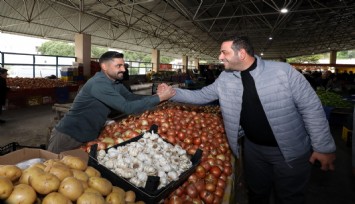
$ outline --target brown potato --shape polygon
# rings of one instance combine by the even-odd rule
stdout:
[[[60,184],[60,180],[55,176],[52,174],[45,172],[43,173],[34,175],[29,178],[29,182],[33,189],[40,194],[41,194],[45,195],[58,190]]]
[[[35,166],[32,166],[28,168],[23,171],[21,176],[19,180],[19,183],[25,184],[29,184],[29,178],[34,175],[44,173],[44,170],[39,167]]]
[[[85,192],[96,193],[100,195],[102,195],[100,192],[93,188],[89,187],[83,191]]]
[[[84,190],[88,188],[89,188],[88,183],[80,180],[78,179],[81,183],[83,187]]]
[[[84,190],[81,181],[73,177],[67,177],[62,181],[58,190],[58,192],[69,198],[71,201],[75,201],[83,194]]]
[[[37,198],[37,194],[36,193],[32,187],[26,184],[19,184],[15,186],[12,192],[5,202],[6,203],[14,204],[16,203],[27,204],[31,204],[35,202]]]
[[[112,204],[125,204],[125,196],[118,192],[111,192],[108,196],[107,194],[106,201],[107,203]]]
[[[3,176],[9,178],[12,182],[16,181],[20,177],[22,173],[21,169],[14,165],[2,165],[4,166],[0,166],[0,176]]]
[[[94,168],[90,166],[89,165],[85,171],[86,174],[90,177],[101,177],[101,173],[97,170]]]
[[[68,166],[73,169],[82,170],[82,171],[86,170],[87,166],[87,164],[82,160],[78,157],[73,157],[75,156],[66,155],[68,156],[64,156],[61,160],[61,162],[62,162]]]
[[[42,169],[43,170],[44,170],[46,166],[42,163],[36,163],[31,166],[32,167],[37,167]]]
[[[74,177],[78,179],[79,180],[86,182],[88,181],[89,177],[84,171],[79,170],[75,169],[71,169],[72,172]]]
[[[47,166],[45,169],[45,171],[50,173],[58,177],[60,181],[62,181],[66,178],[68,177],[72,177],[73,175],[73,174],[70,168],[64,165],[61,165],[55,164],[51,166]]]
[[[122,188],[115,186],[112,187],[112,192],[116,192],[120,193],[123,197],[125,197],[125,193],[126,193]]]
[[[50,160],[46,160],[43,164],[46,166],[61,165],[66,165],[63,163],[58,159],[48,159]]]
[[[85,192],[87,193],[83,193],[78,199],[76,203],[77,204],[105,204],[105,200],[102,195],[99,195],[95,193]]]
[[[125,195],[127,195],[125,197],[125,201],[128,202],[133,202],[134,204],[136,197],[135,192],[131,191],[127,191]]]
[[[71,200],[62,194],[57,192],[53,192],[49,194],[44,197],[42,201],[42,204],[72,204]]]
[[[107,196],[112,190],[112,186],[111,182],[104,178],[100,177],[90,177],[88,183],[89,187],[93,188],[98,191],[104,196]]]
[[[6,177],[0,176],[0,200],[4,200],[8,198],[12,192],[14,187],[13,186],[13,185],[10,179]]]

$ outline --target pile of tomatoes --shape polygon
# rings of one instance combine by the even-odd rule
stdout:
[[[218,106],[192,106],[170,103],[166,103],[154,110],[147,111],[138,116],[130,116],[123,120],[112,124],[105,127],[98,140],[87,144],[83,149],[88,149],[88,146],[95,142],[99,144],[99,148],[104,149],[112,145],[122,142],[138,135],[144,130],[148,130],[152,124],[158,125],[158,133],[161,137],[174,144],[178,144],[188,152],[188,154],[193,155],[199,147],[203,152],[201,163],[197,166],[196,171],[189,177],[187,181],[163,201],[167,204],[174,203],[203,203],[207,204],[216,203],[221,203],[223,198],[228,178],[232,173],[231,152],[226,137],[222,119]]]

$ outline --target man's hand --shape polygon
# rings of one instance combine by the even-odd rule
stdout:
[[[162,83],[158,85],[157,90],[157,94],[159,94],[165,91],[169,86],[165,83]]]
[[[157,95],[159,96],[161,102],[169,99],[175,95],[176,93],[176,92],[172,87],[167,85],[168,84],[160,84],[158,87],[157,91]]]
[[[313,152],[311,156],[309,161],[313,164],[317,159],[321,164],[321,170],[327,171],[328,170],[334,170],[334,161],[336,157],[334,153],[325,153]]]

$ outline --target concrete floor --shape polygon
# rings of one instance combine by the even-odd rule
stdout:
[[[0,117],[8,122],[4,124],[0,124],[0,146],[3,146],[9,143],[13,142],[17,142],[21,145],[28,146],[38,146],[41,144],[46,144],[49,133],[49,127],[53,125],[55,114],[52,110],[52,105],[43,105],[39,106],[36,106],[25,108],[20,109],[3,111],[3,113]]]
[[[311,179],[307,193],[307,204],[319,204],[355,204],[355,194],[354,179],[351,173],[351,149],[341,139],[341,131],[342,125],[331,125],[331,130],[337,144],[337,159],[335,163],[337,169],[333,172],[322,172],[314,166]],[[7,120],[7,123],[0,125],[0,146],[3,146],[11,142],[17,142],[21,145],[32,146],[38,146],[41,144],[46,144],[48,135],[48,127],[52,126],[55,114],[52,110],[51,105],[43,105],[41,106],[35,106],[21,109],[4,111],[1,117]]]

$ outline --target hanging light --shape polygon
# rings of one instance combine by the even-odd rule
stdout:
[[[288,13],[288,9],[286,8],[282,8],[280,11],[280,12],[286,14],[284,13]]]
[[[260,55],[263,56],[264,55],[262,51]]]
[[[269,39],[270,40],[274,39],[270,36]]]

